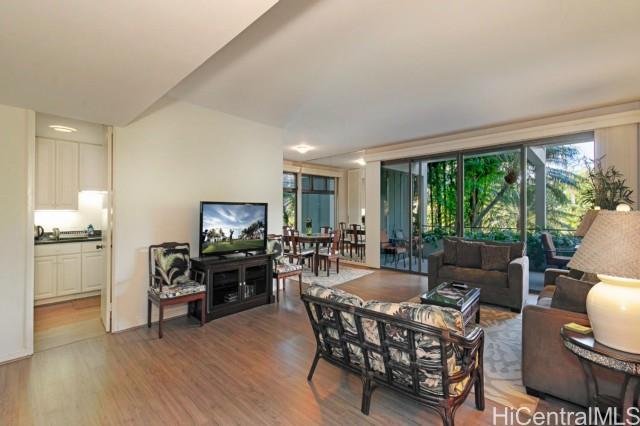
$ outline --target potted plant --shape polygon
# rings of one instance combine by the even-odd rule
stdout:
[[[605,210],[615,210],[618,205],[622,203],[632,206],[634,202],[630,197],[633,191],[626,183],[624,175],[613,166],[603,169],[602,157],[593,161],[593,163],[587,162],[589,186],[583,190],[580,196],[582,204],[590,208],[599,207]]]
[[[308,216],[305,220],[306,233],[307,235],[311,235],[313,232],[312,223],[312,219],[309,217]]]

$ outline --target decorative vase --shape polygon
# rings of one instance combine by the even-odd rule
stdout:
[[[621,278],[606,275],[598,274],[598,278],[602,281],[593,286],[587,295],[587,311],[593,332],[595,340],[602,344],[621,351],[632,353],[640,353],[640,311],[640,280]]]

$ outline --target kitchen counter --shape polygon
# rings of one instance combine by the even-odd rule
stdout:
[[[55,239],[47,237],[43,237],[34,241],[35,245],[55,244],[68,243],[86,242],[97,241],[101,241],[103,236],[97,235],[98,236],[89,237],[67,238],[59,239]]]

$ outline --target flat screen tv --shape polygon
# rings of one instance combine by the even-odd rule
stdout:
[[[259,251],[266,249],[267,239],[266,233],[267,225],[267,203],[261,203],[204,202],[200,203],[200,256],[219,255],[238,252]]]

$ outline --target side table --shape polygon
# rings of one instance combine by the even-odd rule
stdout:
[[[640,390],[640,354],[634,354],[620,351],[598,343],[591,334],[584,335],[570,331],[563,327],[560,333],[566,348],[576,356],[581,364],[587,380],[587,391],[589,404],[594,407],[615,407],[622,410],[622,419],[625,425],[629,419],[629,408],[638,406],[638,394]],[[619,396],[600,395],[597,380],[593,372],[594,363],[614,371],[624,374],[624,381]],[[640,415],[640,411],[633,414]]]

